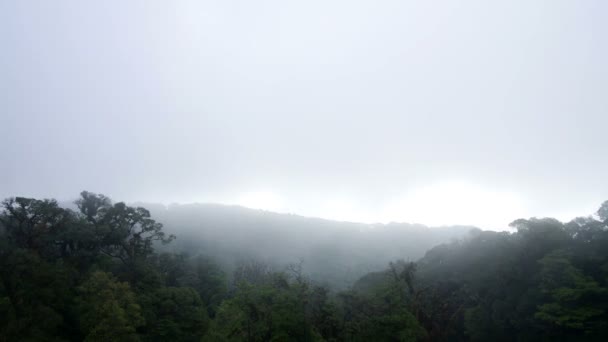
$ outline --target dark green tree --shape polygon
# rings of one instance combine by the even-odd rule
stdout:
[[[140,341],[136,329],[144,324],[140,306],[136,302],[135,295],[131,290],[129,284],[117,281],[112,275],[96,270],[78,289],[79,296],[77,300],[81,331],[85,337],[85,341]]]

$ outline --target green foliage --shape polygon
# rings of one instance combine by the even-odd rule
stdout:
[[[380,341],[416,341],[427,337],[427,333],[421,325],[415,315],[418,309],[416,293],[414,286],[415,264],[398,261],[389,265],[389,269],[357,283],[356,291],[348,292],[341,295],[345,335],[348,340],[361,341],[375,340]]]
[[[172,235],[166,236],[162,229],[163,225],[150,218],[150,212],[144,208],[139,207],[135,208],[128,206],[121,202],[112,205],[110,200],[104,196],[90,193],[85,191],[81,195],[81,199],[76,202],[83,216],[94,228],[101,242],[100,251],[109,256],[120,259],[124,264],[133,264],[138,259],[145,258],[153,254],[154,242],[168,243],[174,239]]]
[[[300,341],[311,341],[313,334],[305,315],[305,301],[308,295],[306,286],[299,284],[290,283],[284,273],[271,274],[265,283],[257,284],[242,282],[238,285],[233,298],[224,301],[217,311],[214,328],[214,333],[218,334],[228,341],[281,341],[285,340]]]
[[[63,325],[71,318],[63,315],[73,297],[70,287],[70,271],[61,265],[45,261],[36,254],[17,248],[3,249],[0,253],[0,317],[7,317],[0,321],[0,336],[5,336],[10,340],[21,339],[46,340],[54,340],[53,336],[57,336],[62,329],[71,330]]]
[[[607,314],[608,306],[608,288],[602,286],[590,276],[586,276],[582,271],[574,266],[566,254],[561,251],[547,255],[540,262],[542,266],[541,275],[541,289],[548,298],[547,302],[540,305],[535,317],[547,323],[547,324],[585,334],[593,334],[608,328]]]
[[[314,341],[587,341],[608,341],[608,202],[603,203],[596,217],[582,217],[565,224],[553,219],[521,219],[513,222],[514,233],[473,230],[466,238],[432,248],[417,263],[400,261],[390,263],[384,271],[370,273],[355,282],[350,290],[337,293],[308,279],[303,272],[303,264],[289,264],[282,272],[253,258],[235,266],[229,282],[222,268],[206,256],[169,252],[157,253],[158,248],[173,240],[145,209],[112,202],[106,196],[84,192],[77,202],[78,212],[63,208],[54,200],[39,200],[20,197],[4,200],[0,217],[0,341]]]
[[[79,296],[77,302],[81,330],[85,337],[85,341],[138,341],[139,337],[136,332],[136,328],[144,324],[140,306],[136,303],[135,296],[127,283],[119,282],[110,274],[100,271],[95,271],[78,289]]]
[[[200,341],[207,331],[209,323],[208,315],[204,305],[198,294],[194,289],[185,287],[163,287],[149,294],[141,296],[140,300],[143,304],[145,311],[147,326],[145,330],[145,340],[154,341],[164,341],[168,340],[183,341]]]
[[[203,301],[207,306],[208,314],[213,317],[222,301],[227,297],[227,289],[226,278],[224,273],[211,259],[201,256],[189,259],[186,265],[186,270],[183,275],[179,278],[178,283],[182,286],[187,286],[195,289]]]
[[[597,341],[607,339],[608,279],[607,275],[608,255],[608,231],[605,224],[591,217],[576,219],[566,224],[553,219],[543,219],[517,220],[511,225],[518,229],[514,234],[483,232],[473,232],[467,240],[433,248],[418,264],[421,283],[429,289],[422,297],[424,304],[420,319],[435,340],[507,341],[572,340],[584,340]],[[602,211],[607,207],[604,202],[598,216],[603,220]],[[462,330],[467,335],[459,335]]]
[[[198,340],[205,334],[208,324],[207,310],[196,290],[187,287],[167,287],[171,281],[176,286],[175,270],[184,270],[185,274],[194,273],[194,261],[175,255],[159,258],[155,251],[156,245],[170,242],[174,237],[165,235],[160,224],[151,219],[147,209],[130,207],[122,203],[113,204],[106,196],[83,192],[77,203],[79,213],[60,207],[55,200],[38,200],[18,197],[5,200],[0,211],[0,316],[0,341],[26,340],[47,341],[64,340],[113,341],[157,340],[172,336],[183,341]],[[204,276],[197,284],[211,297],[218,295],[214,291],[226,293],[219,283],[206,284]],[[149,304],[143,309],[138,302],[143,298],[142,303]],[[221,278],[221,272],[216,270],[216,277]],[[208,268],[214,268],[209,261]]]

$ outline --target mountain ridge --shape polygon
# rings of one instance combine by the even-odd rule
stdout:
[[[416,260],[424,256],[426,251],[437,245],[464,238],[472,230],[480,230],[476,227],[463,225],[432,227],[421,224],[402,223],[372,224],[331,220],[294,214],[287,214],[232,205],[198,203],[166,205],[140,202],[130,204],[147,208],[154,219],[163,224],[167,233],[174,234],[178,237],[167,249],[171,251],[186,251],[190,254],[201,254],[214,258],[228,271],[247,260],[258,260],[269,264],[278,270],[289,264],[302,262],[304,271],[312,280],[329,285],[333,288],[343,289],[368,272],[384,268],[390,261],[398,259]]]

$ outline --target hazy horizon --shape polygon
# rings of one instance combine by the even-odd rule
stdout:
[[[469,1],[439,4],[416,1],[326,1],[288,2],[273,0],[254,2],[228,1],[85,1],[7,1],[0,3],[0,90],[0,196],[51,197],[69,201],[85,190],[106,194],[116,201],[174,203],[213,202],[355,222],[406,222],[432,225],[473,225],[488,229],[502,229],[517,218],[552,216],[562,220],[593,213],[608,196],[608,163],[604,156],[604,128],[608,126],[608,43],[605,1],[511,1],[500,3]]]
[[[533,217],[540,218],[548,217],[557,219],[563,222],[567,222],[577,217],[597,216],[596,213],[599,206],[590,206],[586,212],[573,212],[569,214],[534,215],[515,217],[504,224],[491,225],[479,225],[471,223],[447,223],[436,220],[431,220],[431,222],[427,222],[412,220],[394,220],[352,219],[353,216],[325,215],[320,215],[313,213],[307,213],[292,211],[285,208],[274,207],[270,205],[265,206],[261,205],[256,205],[252,202],[247,202],[243,199],[234,202],[226,201],[187,201],[183,202],[175,201],[143,201],[134,199],[130,200],[115,198],[105,193],[113,202],[125,202],[129,205],[142,206],[145,208],[153,209],[148,207],[158,205],[168,210],[176,206],[214,206],[233,207],[254,210],[258,210],[274,214],[285,215],[293,215],[305,218],[326,220],[339,222],[352,223],[358,223],[367,225],[382,224],[403,224],[422,225],[430,227],[470,226],[488,230],[503,231],[514,231],[508,224],[517,219],[522,218],[528,219]],[[78,199],[77,195],[70,198],[58,198],[60,204],[74,203]],[[263,194],[257,194],[261,199],[263,199]],[[263,200],[257,204],[265,204]]]

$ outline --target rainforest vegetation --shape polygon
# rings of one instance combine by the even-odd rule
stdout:
[[[422,341],[606,341],[608,337],[608,202],[603,203],[595,215],[577,218],[566,223],[550,218],[517,219],[511,224],[512,232],[483,231],[472,227],[434,228],[415,226],[389,226],[349,229],[351,224],[251,212],[241,221],[209,221],[210,227],[197,227],[196,221],[179,222],[180,211],[154,215],[146,208],[113,202],[103,195],[86,192],[71,206],[53,200],[16,197],[3,200],[0,215],[0,341]],[[298,222],[300,235],[288,240],[294,234],[288,225]],[[247,231],[248,222],[267,227]],[[225,233],[232,226],[239,227],[229,239]],[[310,238],[321,231],[332,232],[329,236]]]

